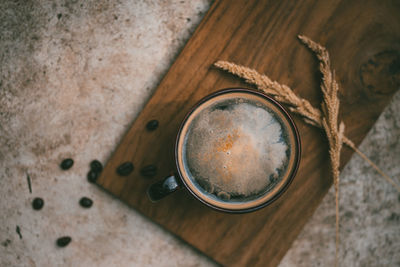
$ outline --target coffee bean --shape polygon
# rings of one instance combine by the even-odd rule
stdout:
[[[68,245],[71,241],[72,240],[71,237],[67,236],[63,236],[63,237],[58,238],[56,242],[57,246],[62,247],[64,247]]]
[[[92,170],[96,172],[96,173],[100,173],[103,169],[103,166],[101,162],[97,160],[93,160],[90,164],[91,171]]]
[[[73,165],[74,163],[73,159],[69,158],[65,159],[61,162],[60,166],[62,168],[60,169],[66,170],[70,169]]]
[[[91,183],[95,183],[97,180],[98,176],[98,172],[93,171],[95,170],[90,170],[87,175],[87,180]]]
[[[152,131],[153,131],[158,128],[159,123],[158,120],[152,120],[148,122],[146,126],[147,130]]]
[[[140,170],[141,175],[147,177],[152,177],[156,175],[157,173],[157,167],[154,165],[148,165],[144,167]]]
[[[44,207],[44,202],[42,198],[36,197],[38,198],[36,198],[32,201],[32,205],[33,209],[38,210],[42,209],[43,205]]]
[[[89,198],[85,197],[82,197],[79,202],[81,206],[85,208],[89,208],[93,205],[93,201]]]
[[[126,176],[130,174],[134,169],[134,165],[130,162],[124,162],[117,168],[116,172],[121,176]]]

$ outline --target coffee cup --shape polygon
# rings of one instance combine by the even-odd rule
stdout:
[[[151,201],[155,202],[180,189],[185,189],[196,199],[211,208],[220,211],[232,213],[241,213],[253,211],[266,206],[275,200],[288,188],[296,173],[299,165],[301,148],[299,133],[293,119],[281,104],[261,92],[249,89],[239,88],[221,90],[205,97],[196,104],[185,117],[179,129],[175,144],[175,173],[150,186],[147,192]]]

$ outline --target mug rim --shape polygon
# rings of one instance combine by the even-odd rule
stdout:
[[[258,210],[270,204],[280,197],[285,192],[292,182],[298,170],[301,156],[301,146],[300,135],[296,125],[292,117],[284,107],[280,103],[264,93],[254,89],[239,87],[227,88],[219,90],[207,95],[198,101],[186,114],[180,125],[179,130],[176,137],[174,149],[175,164],[179,179],[187,190],[198,200],[205,205],[215,210],[230,213],[246,213]],[[295,144],[297,149],[292,169],[285,183],[280,190],[273,195],[270,199],[253,207],[242,209],[230,209],[217,206],[210,203],[198,195],[192,190],[183,176],[178,159],[179,141],[184,127],[188,119],[192,114],[196,110],[204,103],[211,99],[223,94],[235,93],[234,92],[248,93],[257,95],[273,103],[283,113],[287,120],[293,131]]]

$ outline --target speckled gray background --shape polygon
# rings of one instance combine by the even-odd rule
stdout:
[[[123,134],[138,114],[209,7],[208,0],[182,1],[64,1],[1,1],[0,8],[0,266],[214,266],[213,262],[122,203],[88,183],[85,178],[89,162],[96,157],[103,162],[108,158]],[[359,157],[354,156],[341,174],[341,266],[400,266],[400,195]],[[333,266],[335,243],[334,194],[331,190],[282,261],[281,266]],[[392,101],[362,144],[361,149],[399,183],[400,169],[400,92]],[[62,172],[57,165],[65,157],[73,157],[76,163],[70,171]],[[62,235],[69,235],[74,239],[68,247],[62,249],[55,247],[55,240]],[[88,210],[82,209],[77,203],[83,195],[94,199],[94,206]],[[40,212],[31,209],[31,200],[37,196],[44,198],[45,206]],[[31,176],[33,193],[29,193],[26,178],[27,173]],[[16,232],[17,224],[21,228],[22,239]]]

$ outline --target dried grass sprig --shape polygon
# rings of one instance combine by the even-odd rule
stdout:
[[[268,76],[260,74],[257,71],[250,68],[226,61],[221,60],[213,64],[220,69],[221,69],[231,73],[243,79],[250,84],[256,85],[258,89],[273,97],[275,99],[280,102],[288,105],[290,111],[301,116],[305,122],[311,125],[323,129],[322,120],[322,116],[320,110],[312,106],[310,102],[305,99],[301,98],[294,93],[292,89],[286,85],[283,85],[271,80]],[[361,151],[356,146],[348,137],[343,136],[343,143],[352,149],[366,161],[380,174],[400,192],[400,186],[396,184],[393,179],[388,176]]]
[[[276,100],[289,106],[289,110],[294,113],[301,115],[309,124],[322,128],[322,116],[320,111],[316,109],[306,100],[299,97],[287,86],[271,80],[268,76],[264,75],[260,75],[257,71],[249,68],[225,61],[219,61],[213,64],[219,68],[227,71],[244,79],[247,83],[256,85],[258,89],[264,92],[269,95],[273,96]]]
[[[351,140],[344,135],[345,126],[343,122],[338,123],[338,119],[340,102],[337,96],[339,86],[335,79],[335,73],[331,68],[329,54],[325,48],[306,37],[299,35],[298,38],[314,52],[320,62],[319,69],[322,75],[321,89],[323,93],[323,101],[321,105],[322,114],[319,109],[314,108],[307,100],[299,97],[287,86],[271,80],[268,76],[259,74],[256,70],[225,61],[217,61],[214,65],[244,79],[247,83],[256,85],[258,89],[275,98],[276,100],[289,106],[289,110],[296,114],[301,115],[306,123],[324,129],[326,133],[329,144],[329,149],[330,159],[335,191],[336,217],[336,242],[335,265],[338,265],[339,239],[339,182],[340,152],[344,143],[355,151],[375,169],[390,183],[400,192],[400,186],[396,184],[393,180],[382,171],[357,148]]]
[[[335,190],[336,214],[336,250],[335,265],[338,264],[339,240],[339,177],[340,173],[339,169],[340,165],[340,154],[343,142],[343,137],[345,125],[341,120],[339,127],[338,124],[338,119],[340,102],[337,95],[339,89],[339,85],[336,81],[334,72],[331,68],[329,54],[326,49],[326,48],[304,36],[299,35],[298,38],[309,48],[314,52],[320,62],[319,69],[322,75],[321,89],[323,93],[323,101],[321,105],[321,109],[323,114],[322,124],[327,136],[329,144],[329,152]]]
[[[374,163],[363,153],[357,148],[353,142],[344,136],[343,140],[345,144],[351,148],[357,153],[358,153],[360,157],[361,157],[375,169],[383,178],[395,188],[396,188],[399,193],[400,191],[400,186],[390,177],[386,174]]]

